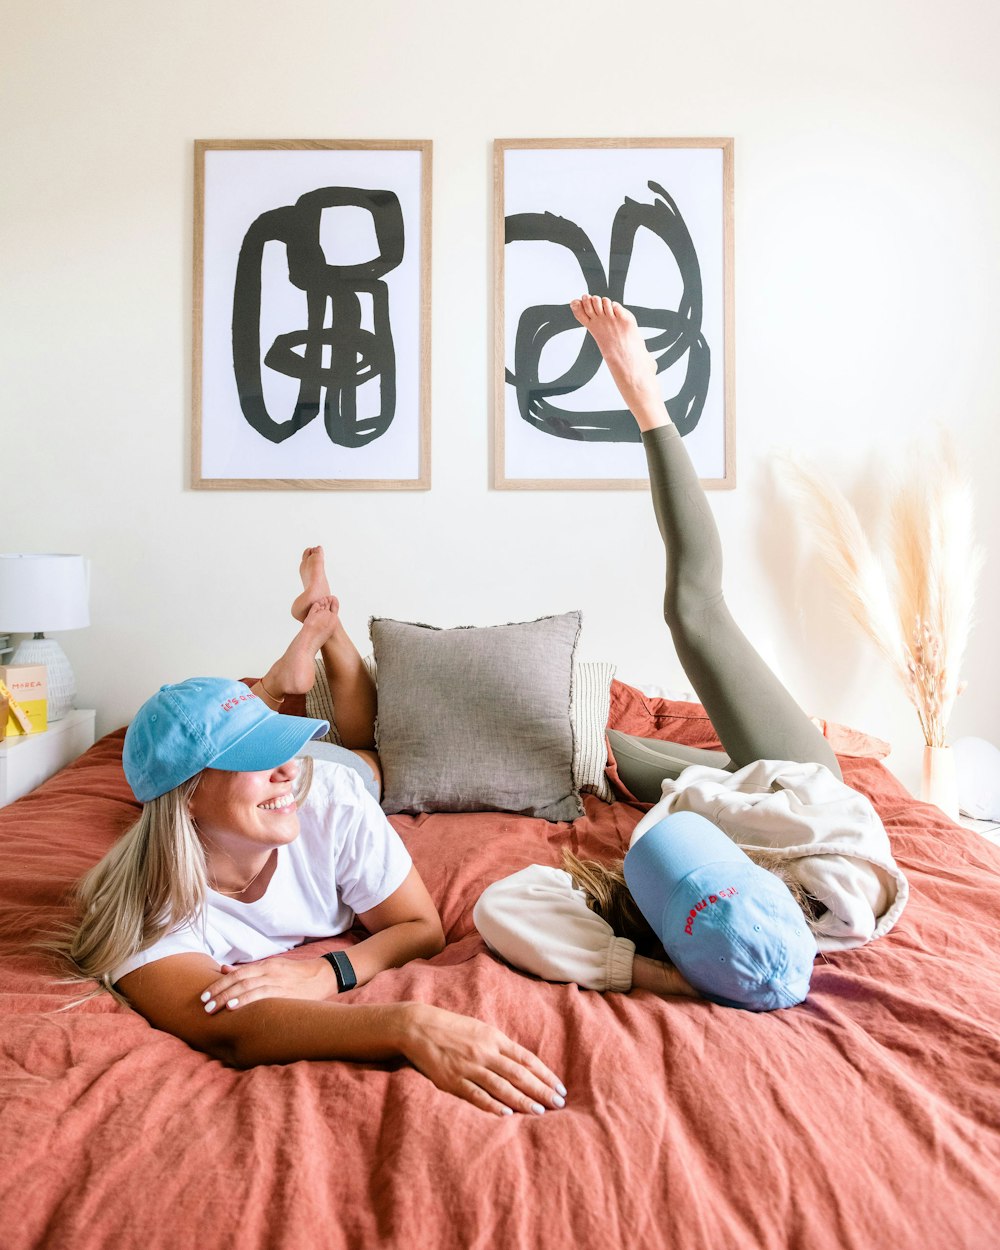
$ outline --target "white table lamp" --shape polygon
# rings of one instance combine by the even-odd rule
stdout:
[[[63,718],[72,706],[76,691],[74,675],[69,661],[58,642],[44,636],[44,631],[61,631],[89,626],[89,579],[87,563],[81,555],[47,554],[0,554],[0,629],[8,633],[30,633],[35,636],[20,643],[11,664],[43,664],[47,667],[48,689],[48,720],[53,721]]]

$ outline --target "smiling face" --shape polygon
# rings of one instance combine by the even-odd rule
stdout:
[[[211,846],[224,848],[231,857],[242,858],[264,849],[269,850],[293,841],[300,830],[293,790],[300,766],[294,758],[271,771],[253,772],[228,772],[209,768],[204,771],[190,802],[190,813],[202,838]]]

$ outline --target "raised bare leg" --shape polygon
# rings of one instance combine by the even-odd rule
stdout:
[[[337,624],[321,645],[322,658],[333,704],[337,730],[343,745],[351,750],[372,752],[371,762],[378,775],[378,760],[374,753],[374,726],[377,707],[376,687],[361,656],[339,619],[339,602],[330,593],[322,546],[305,549],[300,565],[300,575],[304,589],[292,604],[292,615],[301,620],[316,599],[329,597],[338,610]]]
[[[677,430],[670,421],[654,379],[653,363],[632,315],[612,300],[586,296],[570,305],[577,319],[592,334],[625,401],[639,424],[649,469],[654,510],[668,556],[664,613],[679,659],[736,769],[761,758],[823,763],[840,777],[839,765],[830,746],[743,635],[724,602],[722,586],[722,550],[714,517]]]
[[[334,597],[324,597],[311,604],[299,631],[285,652],[270,668],[262,680],[255,684],[253,691],[271,707],[277,709],[288,695],[308,693],[315,679],[315,656],[339,624],[338,604]]]

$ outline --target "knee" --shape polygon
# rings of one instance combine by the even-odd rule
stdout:
[[[726,611],[725,603],[722,591],[715,588],[708,590],[686,582],[672,584],[668,583],[663,605],[664,619],[671,632],[686,635],[703,632],[708,622],[714,617]]]
[[[372,772],[376,791],[376,797],[381,798],[383,791],[383,775],[379,756],[376,751],[364,749],[355,749],[353,753],[367,763]]]

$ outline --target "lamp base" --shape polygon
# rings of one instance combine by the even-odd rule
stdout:
[[[75,677],[67,656],[57,641],[43,637],[24,640],[18,647],[11,661],[11,665],[45,665],[47,670],[48,698],[47,717],[50,722],[63,718],[73,707],[76,693]]]

